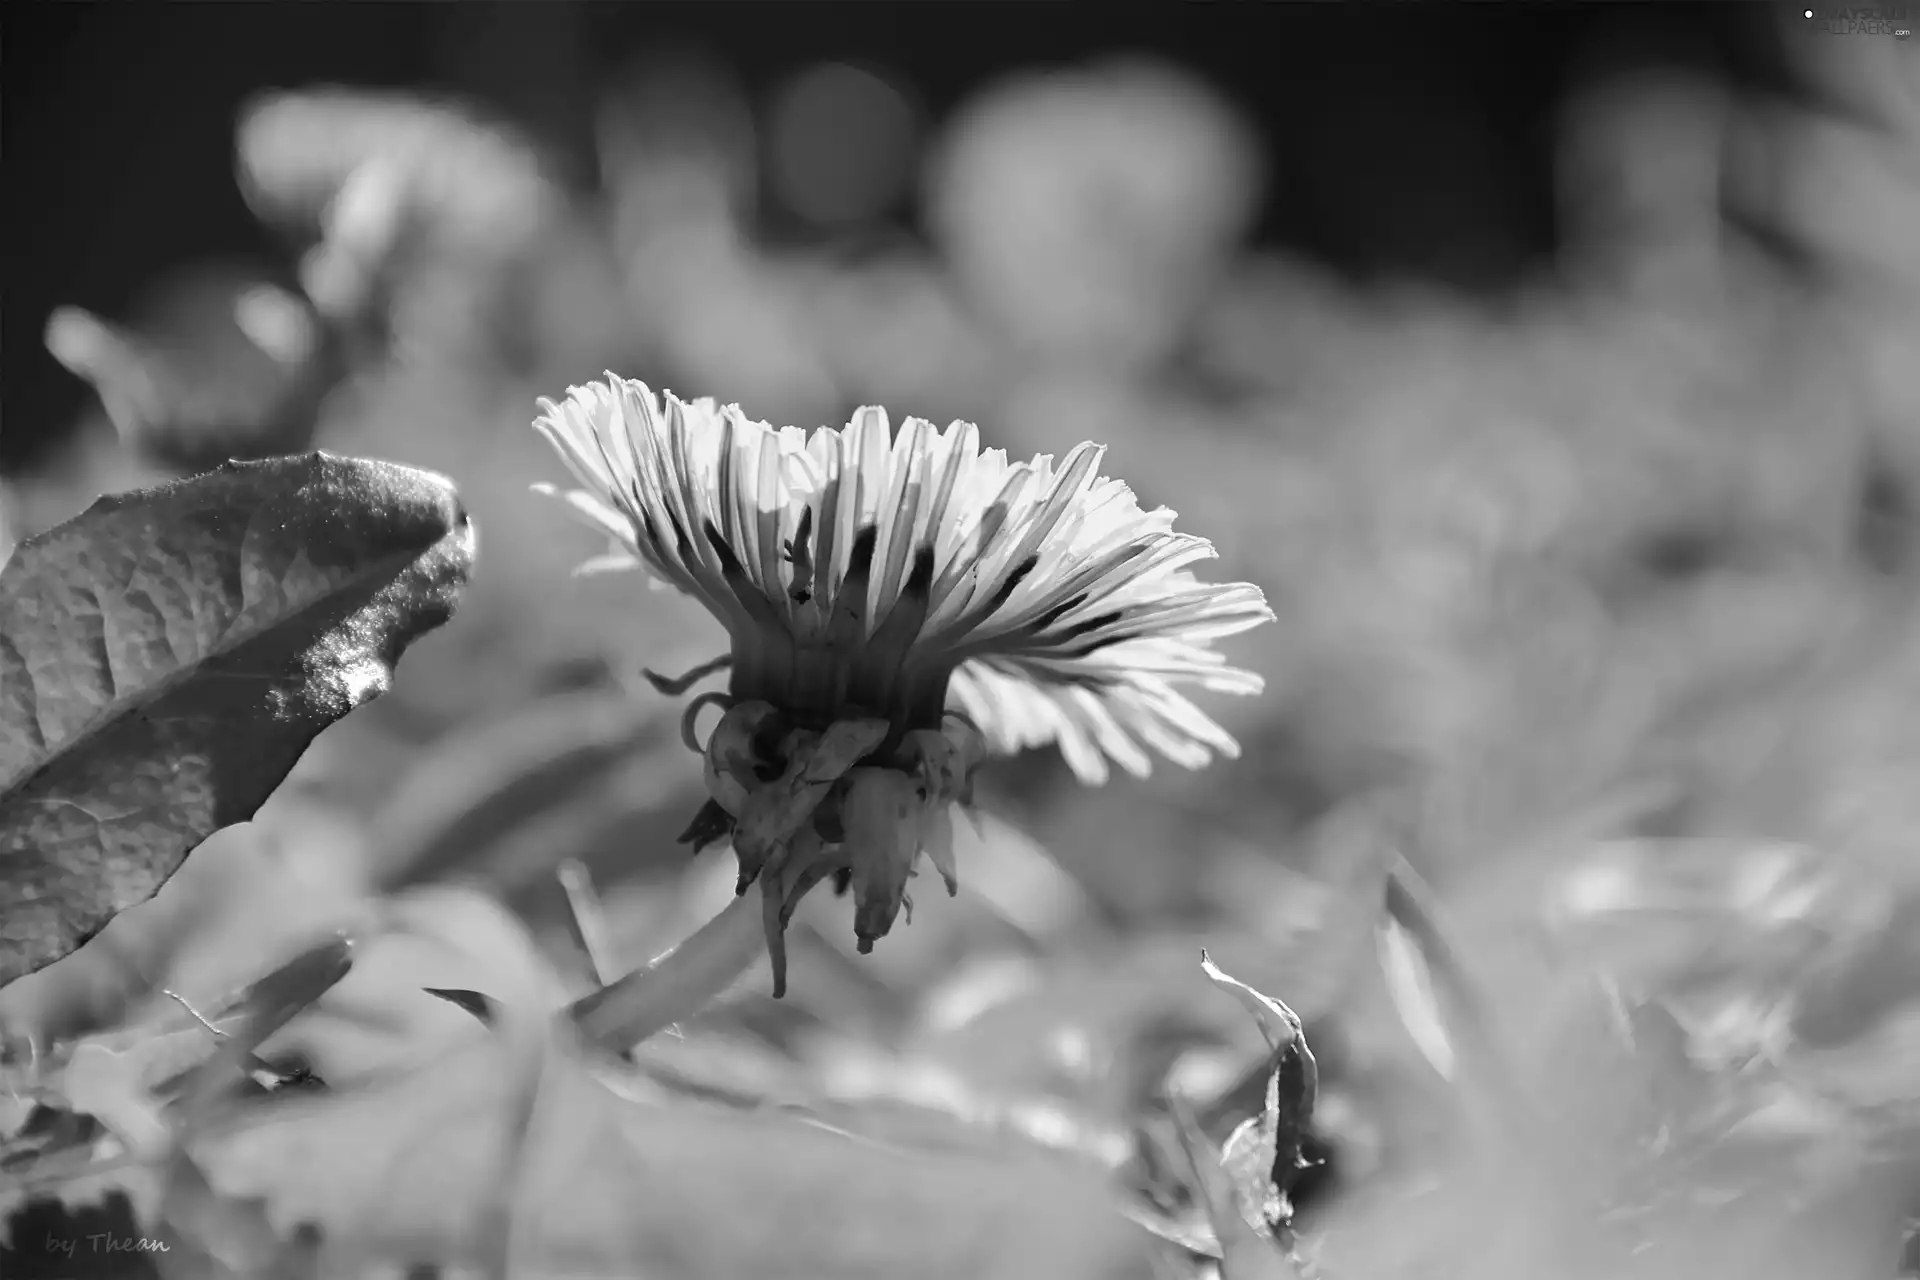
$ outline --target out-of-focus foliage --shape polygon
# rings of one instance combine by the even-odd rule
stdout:
[[[454,103],[301,88],[259,101],[238,132],[243,188],[289,249],[338,374],[316,384],[313,442],[447,473],[487,534],[487,559],[453,623],[421,641],[392,693],[325,732],[254,822],[219,834],[93,943],[0,993],[8,1017],[36,1019],[60,1064],[91,1043],[192,1043],[172,990],[206,1011],[342,927],[356,931],[354,969],[256,1053],[325,1087],[223,1099],[218,1121],[187,1126],[168,1095],[151,1109],[184,1176],[125,1173],[133,1219],[198,1264],[258,1275],[310,1248],[328,1275],[371,1257],[573,1275],[1102,1274],[1117,1207],[1162,1236],[1162,1275],[1210,1275],[1226,1245],[1212,1160],[1265,1118],[1274,1045],[1198,971],[1199,950],[1300,1016],[1320,1075],[1290,1219],[1297,1254],[1322,1277],[1890,1276],[1919,1199],[1919,812],[1911,782],[1920,761],[1920,276],[1920,102],[1910,41],[1797,37],[1787,44],[1819,101],[1762,100],[1690,73],[1599,80],[1557,121],[1565,246],[1553,272],[1497,301],[1396,284],[1360,288],[1243,239],[1263,184],[1254,123],[1184,73],[1142,61],[1027,72],[930,124],[885,67],[818,66],[758,103],[719,64],[658,49],[594,89],[599,189],[561,187],[537,143]],[[598,547],[525,490],[551,466],[527,425],[534,397],[610,366],[806,426],[862,403],[973,421],[1010,451],[1107,441],[1111,468],[1218,544],[1226,575],[1261,584],[1282,621],[1232,654],[1270,679],[1266,698],[1216,706],[1247,748],[1236,765],[1083,791],[1043,756],[992,773],[959,899],[931,895],[875,956],[853,957],[840,900],[807,900],[790,931],[792,995],[772,1002],[764,968],[617,1063],[580,1050],[556,1018],[595,983],[581,938],[625,970],[689,934],[732,893],[732,859],[672,844],[702,797],[668,705],[632,678],[710,658],[723,638],[694,604],[621,577],[569,577]],[[131,456],[98,430],[47,475],[6,479],[5,523],[22,538],[175,459]],[[66,1125],[63,1149],[127,1160],[128,1144],[55,1087],[15,1143],[77,1215],[115,1175],[60,1166],[41,1127]],[[844,97],[878,113],[872,160],[834,151],[847,190],[822,197],[801,162]],[[1434,888],[1376,947],[1397,867]],[[928,243],[879,221],[918,177]],[[117,424],[128,362],[91,376]],[[490,1026],[425,988],[486,995]],[[813,237],[761,235],[778,203]],[[189,381],[254,386],[242,368]]]
[[[319,406],[342,372],[339,348],[308,299],[235,264],[215,264],[186,273],[158,288],[132,326],[116,326],[77,308],[62,307],[49,318],[45,338],[49,349],[69,370],[91,382],[127,450],[137,459],[192,473],[234,458],[255,458],[297,452],[311,442]]]
[[[1220,274],[1250,218],[1260,180],[1248,126],[1199,84],[1151,65],[1110,65],[1003,85],[959,117],[932,171],[930,200],[940,241],[967,297],[1017,358],[1070,367],[1137,368],[1164,359]]]
[[[260,1199],[282,1235],[296,1222],[317,1223],[323,1259],[480,1266],[504,1257],[512,1274],[877,1276],[895,1273],[902,1245],[926,1249],[925,1274],[1013,1277],[1039,1266],[1093,1267],[1087,1274],[1147,1275],[1124,1260],[1144,1255],[1144,1242],[1117,1233],[1097,1190],[1021,1146],[948,1152],[864,1140],[803,1119],[682,1098],[637,1097],[620,1067],[596,1068],[556,1038],[542,1006],[502,995],[491,1027],[474,1026],[441,1056],[398,1079],[261,1110],[240,1109],[197,1135],[188,1151],[223,1194]],[[519,963],[538,968],[530,943],[522,940]]]
[[[554,696],[499,721],[482,725],[410,773],[376,821],[379,845],[371,859],[380,886],[388,892],[449,877],[466,878],[508,895],[535,885],[550,885],[563,858],[633,876],[673,859],[674,837],[705,796],[676,774],[683,750],[670,716],[663,714],[653,698],[610,697],[604,688]]]

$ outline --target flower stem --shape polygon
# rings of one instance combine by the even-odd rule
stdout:
[[[585,1041],[610,1053],[621,1054],[650,1036],[694,1014],[746,972],[766,950],[758,885],[734,900],[680,944],[608,986],[575,1002],[566,1012]]]

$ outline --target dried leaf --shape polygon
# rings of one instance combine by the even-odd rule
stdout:
[[[1188,1105],[1177,1097],[1171,1100],[1175,1129],[1219,1247],[1223,1280],[1298,1280],[1299,1273],[1286,1252],[1260,1235],[1244,1220],[1240,1203],[1240,1188],[1204,1133]]]
[[[1219,1164],[1234,1188],[1241,1218],[1258,1233],[1289,1240],[1292,1209],[1287,1196],[1306,1161],[1304,1155],[1318,1094],[1318,1066],[1297,1015],[1282,1001],[1263,993],[1220,970],[1203,949],[1201,956],[1203,972],[1218,986],[1233,996],[1253,1015],[1269,1045],[1268,1082],[1260,1114],[1242,1123],[1227,1139]]]
[[[1235,997],[1254,1017],[1270,1049],[1277,1054],[1291,1047],[1304,1044],[1304,1035],[1301,1019],[1283,1002],[1265,994],[1224,972],[1215,965],[1204,948],[1201,953],[1202,969],[1211,980]]]

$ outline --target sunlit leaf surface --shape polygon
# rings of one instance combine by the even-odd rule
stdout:
[[[208,833],[251,816],[320,730],[389,686],[394,665],[414,637],[446,621],[473,559],[474,533],[449,483],[434,475],[387,464],[318,455],[228,466],[205,476],[102,500],[73,521],[22,544],[0,572],[0,869],[9,902],[0,933],[0,983],[46,965],[80,944],[118,911],[146,899]]]

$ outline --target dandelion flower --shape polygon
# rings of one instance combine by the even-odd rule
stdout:
[[[739,892],[759,880],[776,994],[784,990],[783,932],[800,897],[824,878],[852,891],[860,950],[889,932],[923,852],[953,893],[952,807],[970,802],[973,774],[987,754],[1057,743],[1078,777],[1093,785],[1106,780],[1109,760],[1143,777],[1154,753],[1193,769],[1238,751],[1233,739],[1180,692],[1181,685],[1244,695],[1260,691],[1260,677],[1229,666],[1210,643],[1273,618],[1257,587],[1200,583],[1188,567],[1215,554],[1206,540],[1173,531],[1170,510],[1141,511],[1126,484],[1100,475],[1100,445],[1014,464],[1000,449],[981,450],[975,425],[909,419],[895,436],[882,409],[862,408],[844,429],[774,428],[707,400],[659,399],[645,384],[609,375],[607,382],[572,388],[564,404],[543,400],[536,427],[560,453],[581,487],[553,493],[611,541],[611,551],[582,569],[640,567],[702,603],[728,630],[731,652],[676,681],[652,677],[663,690],[682,693],[697,678],[729,668],[729,690],[699,696],[687,707],[682,736],[703,758],[710,799],[683,838],[699,847],[730,837],[740,865]],[[710,704],[724,712],[703,746],[695,737],[694,718]]]

